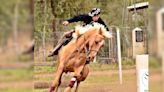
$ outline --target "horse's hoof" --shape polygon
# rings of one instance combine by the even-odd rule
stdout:
[[[49,91],[49,92],[53,92],[55,89],[55,87],[51,87]]]
[[[71,88],[69,87],[68,87],[63,91],[66,92],[71,92]]]

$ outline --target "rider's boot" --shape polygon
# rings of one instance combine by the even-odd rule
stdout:
[[[70,31],[64,34],[64,35],[59,41],[56,46],[53,50],[51,54],[48,55],[48,57],[55,56],[53,55],[58,55],[58,53],[62,46],[64,46],[68,44],[72,39],[72,35],[74,32],[74,30],[73,30],[71,31]]]

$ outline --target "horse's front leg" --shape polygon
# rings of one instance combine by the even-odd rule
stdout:
[[[78,88],[79,88],[80,81],[77,81],[77,86],[76,84],[75,92],[78,92]]]
[[[60,86],[61,82],[62,75],[61,75],[59,80],[59,84],[56,86],[55,91],[56,92],[58,91],[58,87]]]
[[[63,75],[64,64],[60,64],[58,67],[56,74],[55,80],[53,82],[49,92],[53,92],[55,89],[55,92],[57,92],[58,88],[59,84],[60,86],[61,81],[62,73]]]
[[[73,87],[77,79],[75,78],[77,77],[73,77],[70,82],[68,86],[64,91],[65,92],[71,92],[71,90]]]

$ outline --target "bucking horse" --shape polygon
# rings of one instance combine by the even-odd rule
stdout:
[[[111,38],[112,36],[110,32],[106,30],[106,29],[103,25],[96,23],[91,24],[93,25],[89,25],[85,27],[80,26],[76,26],[75,28],[75,32],[73,34],[73,39],[65,46],[61,48],[57,57],[57,69],[55,78],[53,81],[50,89],[49,92],[57,92],[59,85],[60,87],[62,75],[63,73],[72,72],[73,72],[73,76],[71,79],[69,84],[64,91],[65,92],[71,92],[71,90],[76,82],[77,84],[75,90],[75,92],[78,92],[79,83],[85,80],[89,73],[89,69],[88,65],[90,61],[94,61],[93,60],[104,43],[105,37],[107,38]]]

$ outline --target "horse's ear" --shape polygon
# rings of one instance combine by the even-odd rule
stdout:
[[[100,26],[99,33],[101,36],[103,33],[101,28]]]

